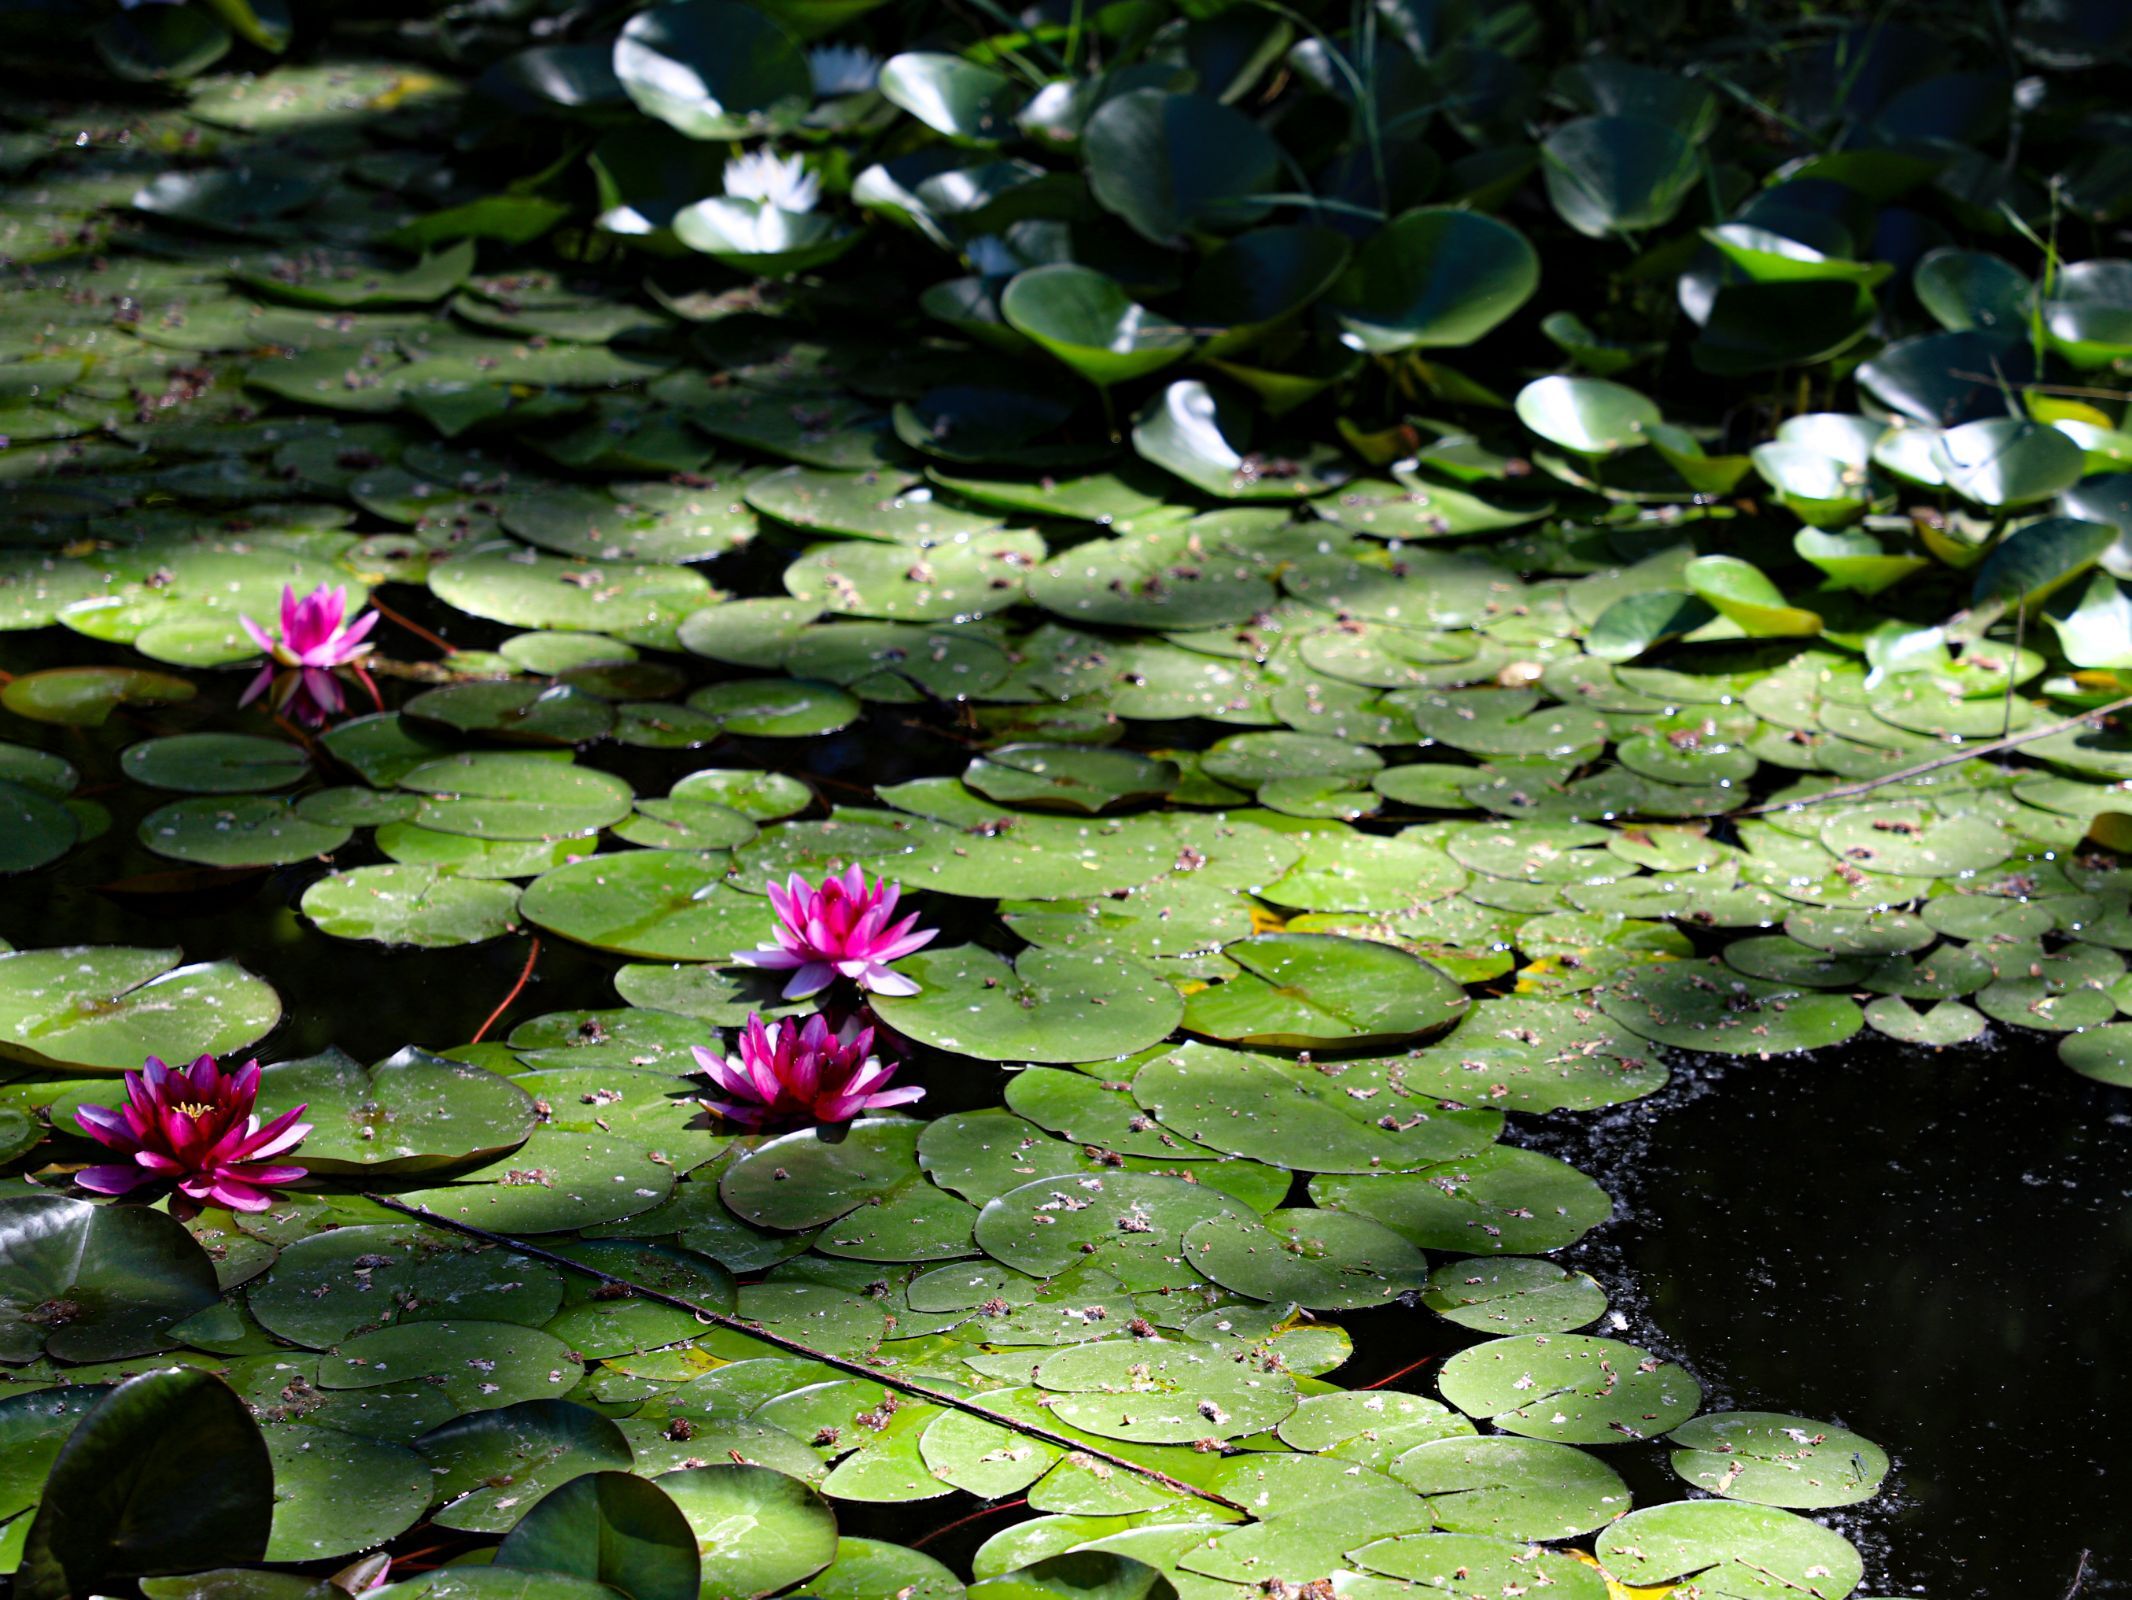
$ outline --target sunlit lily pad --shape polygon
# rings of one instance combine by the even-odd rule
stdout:
[[[320,878],[304,892],[302,910],[322,931],[343,938],[375,940],[384,944],[436,948],[476,943],[511,932],[517,925],[519,895],[515,885],[444,874],[428,866],[395,864],[362,867]]]
[[[920,985],[915,995],[879,997],[875,1003],[883,1019],[897,1031],[939,1048],[992,1061],[1089,1061],[1124,1055],[1164,1038],[1176,1027],[1184,1005],[1170,986],[1128,957],[1037,949],[1026,951],[1012,963],[977,946],[926,949],[898,964],[898,972]]]
[[[1339,1074],[1322,1074],[1310,1066],[1194,1043],[1168,1051],[1139,1069],[1132,1079],[1133,1098],[1160,1123],[1212,1149],[1278,1166],[1321,1172],[1374,1172],[1412,1169],[1485,1151],[1498,1131],[1497,1119],[1487,1113],[1448,1112],[1430,1102],[1390,1101],[1378,1089],[1342,1082]]]
[[[1618,1518],[1632,1503],[1628,1488],[1614,1470],[1592,1453],[1567,1445],[1528,1438],[1491,1436],[1474,1439],[1451,1438],[1418,1444],[1397,1458],[1388,1471],[1428,1500],[1435,1525],[1450,1531],[1522,1539],[1559,1540],[1585,1534]]]
[[[633,797],[625,780],[560,760],[528,755],[474,753],[420,763],[396,777],[397,786],[421,797],[413,820],[430,829],[482,839],[542,840],[590,834],[628,815]]]
[[[1323,1176],[1312,1179],[1310,1193],[1318,1203],[1358,1211],[1386,1224],[1418,1246],[1483,1255],[1543,1252],[1568,1245],[1612,1214],[1612,1201],[1589,1177],[1551,1156],[1498,1144],[1477,1154],[1417,1172],[1382,1176]]]
[[[368,1069],[338,1051],[270,1066],[262,1074],[262,1103],[277,1106],[307,1104],[306,1119],[313,1127],[304,1147],[304,1164],[315,1172],[351,1176],[421,1174],[495,1159],[521,1145],[536,1126],[533,1104],[525,1093],[494,1073],[410,1047]]]
[[[1790,1512],[1721,1501],[1704,1501],[1646,1507],[1612,1525],[1598,1538],[1596,1552],[1604,1569],[1619,1582],[1637,1586],[1664,1585],[1694,1573],[1696,1583],[1716,1596],[1749,1600],[1788,1588],[1816,1586],[1833,1597],[1851,1593],[1863,1573],[1858,1552],[1841,1535]]]
[[[1244,970],[1237,976],[1191,994],[1186,1001],[1183,1025],[1192,1032],[1240,1043],[1289,1049],[1384,1045],[1449,1025],[1465,1009],[1466,998],[1459,986],[1423,961],[1389,945],[1327,934],[1267,934],[1225,947],[1226,956]]]
[[[1700,1403],[1700,1387],[1683,1369],[1631,1345],[1582,1335],[1557,1333],[1501,1338],[1461,1351],[1445,1363],[1439,1382],[1445,1397],[1472,1416],[1483,1417],[1505,1432],[1565,1443],[1599,1445],[1653,1437],[1671,1430],[1695,1412]]]
[[[1857,1503],[1876,1494],[1889,1468],[1888,1456],[1868,1439],[1831,1424],[1763,1412],[1720,1412],[1697,1417],[1673,1430],[1673,1469],[1694,1485],[1722,1498],[1797,1509],[1820,1509]]]
[[[1438,1314],[1459,1325],[1494,1334],[1567,1332],[1595,1321],[1606,1310],[1606,1294],[1592,1278],[1545,1261],[1516,1258],[1476,1258],[1446,1263],[1432,1274],[1423,1300]]]
[[[228,960],[181,966],[179,951],[112,946],[88,946],[0,953],[0,1053],[41,1065],[62,1065],[106,1072],[137,1070],[150,1053],[185,1062],[201,1054],[226,1055],[264,1036],[282,1016],[281,1001],[270,985]]]

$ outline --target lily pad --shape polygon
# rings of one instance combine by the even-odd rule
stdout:
[[[222,961],[181,966],[179,951],[112,946],[86,946],[0,954],[0,1053],[39,1065],[76,1067],[101,1072],[137,1071],[150,1053],[181,1063],[202,1054],[227,1055],[263,1037],[282,1017],[281,1002],[272,987],[234,963]]]
[[[1243,970],[1237,976],[1192,994],[1185,1003],[1183,1025],[1192,1032],[1245,1044],[1300,1050],[1350,1046],[1384,1046],[1452,1024],[1468,1004],[1462,989],[1427,963],[1390,945],[1327,934],[1267,934],[1225,947],[1225,955]]]
[[[306,889],[300,906],[321,931],[343,938],[373,940],[389,945],[442,948],[478,943],[515,930],[520,896],[515,885],[445,874],[426,866],[394,864],[362,867],[321,878]]]
[[[1818,1587],[1831,1597],[1849,1594],[1861,1580],[1862,1563],[1857,1552],[1843,1536],[1790,1512],[1721,1501],[1698,1501],[1643,1508],[1615,1523],[1600,1536],[1595,1551],[1604,1569],[1620,1583],[1635,1585],[1667,1584],[1688,1575],[1715,1600],[1758,1600],[1786,1588]]]
[[[1796,1509],[1824,1509],[1858,1503],[1876,1494],[1890,1466],[1886,1453],[1867,1439],[1832,1424],[1762,1412],[1720,1412],[1697,1417],[1672,1431],[1672,1465],[1685,1480],[1721,1498]]]
[[[1701,1389],[1684,1370],[1631,1345],[1584,1335],[1551,1333],[1501,1338],[1461,1351],[1444,1364],[1439,1383],[1445,1397],[1470,1415],[1485,1418],[1502,1431],[1562,1443],[1600,1445],[1656,1437],[1688,1419],[1700,1405]]]
[[[1119,956],[1040,949],[1025,950],[1013,963],[978,946],[925,949],[899,964],[898,972],[920,985],[916,995],[876,997],[875,1005],[883,1020],[897,1031],[934,1047],[993,1061],[1088,1061],[1123,1056],[1163,1039],[1177,1026],[1185,1006],[1171,987],[1135,961]]]

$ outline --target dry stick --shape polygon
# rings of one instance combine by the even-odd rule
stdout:
[[[1755,816],[1773,812],[1791,811],[1832,801],[1851,798],[1943,768],[2071,730],[2092,721],[2132,707],[2132,696],[2127,696],[2078,715],[1975,746],[1886,775],[1830,789],[1797,799],[1775,801],[1724,814],[1729,817]]]
[[[2074,1600],[2086,1583],[2092,1552],[2084,1548],[2079,1553],[2076,1569],[2072,1582],[2063,1600]]]
[[[361,1197],[383,1208],[628,1291],[639,1298],[695,1314],[702,1321],[742,1334],[789,1353],[921,1399],[944,1408],[959,1411],[1067,1452],[1096,1460],[1156,1482],[1172,1492],[1191,1496],[1253,1518],[1248,1508],[1214,1492],[1113,1453],[1084,1443],[913,1380],[883,1373],[858,1360],[834,1355],[744,1319],[600,1270],[538,1246],[375,1193],[365,1192]]]

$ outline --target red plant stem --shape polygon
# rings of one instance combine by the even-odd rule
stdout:
[[[382,713],[385,709],[380,692],[375,682],[359,662],[350,666],[354,674],[372,700],[375,710]]]
[[[1383,1388],[1414,1371],[1433,1362],[1436,1358],[1434,1354],[1421,1358],[1402,1367],[1385,1377],[1360,1387],[1365,1390]]]
[[[471,1043],[481,1043],[489,1030],[521,995],[532,977],[541,948],[540,937],[534,936],[523,968],[511,989],[472,1036]]]
[[[999,1512],[1026,1506],[1026,1497],[1021,1497],[987,1506],[932,1530],[922,1537],[912,1541],[910,1547],[916,1549],[970,1523],[993,1515]]]
[[[448,656],[458,653],[458,648],[439,636],[379,601],[372,595],[369,601],[370,606],[386,619],[402,629],[426,641]]]
[[[292,722],[280,712],[272,712],[271,716],[274,723],[286,733],[316,761],[319,752],[316,744],[309,733]]]

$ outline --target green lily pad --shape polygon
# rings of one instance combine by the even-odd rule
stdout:
[[[1136,304],[1107,274],[1069,263],[1056,263],[1024,271],[1007,284],[999,302],[1006,321],[1083,378],[1103,387],[1150,375],[1188,355],[1194,339],[1188,330]]]
[[[1597,1571],[1570,1556],[1511,1540],[1476,1534],[1424,1533],[1394,1535],[1349,1552],[1349,1558],[1369,1574],[1384,1574],[1382,1579],[1365,1578],[1347,1590],[1357,1600],[1388,1600],[1414,1583],[1452,1593],[1462,1588],[1481,1596],[1527,1585],[1546,1585],[1552,1600],[1603,1600],[1608,1593],[1605,1580]]]
[[[934,544],[998,529],[1003,519],[991,514],[969,511],[937,496],[932,486],[904,473],[815,470],[797,467],[769,473],[750,481],[745,492],[750,506],[791,526],[826,534],[898,544]]]
[[[273,1514],[273,1473],[267,1449],[241,1398],[210,1373],[175,1367],[131,1377],[102,1398],[56,1455],[41,1507],[28,1522],[17,1582],[26,1595],[73,1594],[124,1586],[138,1576],[195,1569],[214,1560],[254,1561],[264,1555]],[[166,1491],[186,1448],[211,1451],[224,1469],[179,1507]]]
[[[1459,1352],[1445,1363],[1438,1382],[1446,1398],[1470,1415],[1485,1418],[1502,1431],[1562,1443],[1597,1445],[1649,1438],[1669,1431],[1692,1415],[1700,1403],[1701,1389],[1684,1370],[1631,1345],[1584,1335],[1553,1333],[1500,1338]]]
[[[1610,1466],[1586,1450],[1531,1438],[1486,1436],[1472,1439],[1450,1438],[1415,1445],[1395,1460],[1389,1472],[1427,1500],[1433,1521],[1446,1531],[1511,1538],[1557,1540],[1576,1537],[1613,1522],[1632,1504],[1628,1488]]]
[[[120,760],[128,777],[152,787],[202,794],[247,793],[283,788],[303,779],[311,764],[303,749],[286,741],[241,734],[186,734],[145,741],[126,748]]]
[[[1473,343],[1513,314],[1536,290],[1540,258],[1517,229],[1479,213],[1449,208],[1423,208],[1402,213],[1368,239],[1332,298],[1347,341],[1374,355],[1421,347],[1455,347]]]
[[[1384,1304],[1427,1283],[1428,1265],[1421,1253],[1388,1229],[1359,1216],[1315,1208],[1275,1211],[1260,1220],[1226,1216],[1196,1223],[1184,1234],[1185,1255],[1196,1269],[1224,1287],[1267,1301],[1295,1303],[1310,1309],[1349,1310]]]
[[[515,744],[572,746],[601,738],[613,728],[616,714],[609,702],[566,683],[474,682],[446,686],[413,697],[403,708],[403,715],[465,733],[481,734]]]
[[[422,762],[394,776],[396,785],[421,797],[413,819],[431,830],[485,840],[549,840],[588,835],[629,815],[634,797],[626,780],[561,760],[533,755],[471,753]]]
[[[649,958],[730,963],[736,953],[767,941],[770,920],[767,902],[725,884],[726,858],[721,854],[659,849],[593,855],[545,873],[527,887],[519,904],[522,915],[535,925],[603,950]]]
[[[1512,1257],[1470,1259],[1446,1263],[1432,1274],[1423,1298],[1431,1309],[1455,1324],[1493,1334],[1565,1332],[1591,1323],[1606,1311],[1606,1293],[1589,1275],[1560,1267],[1551,1262]]]
[[[352,827],[306,819],[287,800],[248,796],[237,797],[184,799],[158,808],[143,818],[138,829],[141,843],[159,855],[209,866],[234,868],[282,865],[332,854],[349,841]]]
[[[580,1129],[540,1127],[514,1153],[504,1171],[490,1179],[482,1175],[401,1196],[404,1201],[452,1218],[506,1234],[538,1234],[585,1228],[645,1212],[665,1201],[675,1187],[674,1157],[644,1139]],[[678,1149],[689,1136],[677,1127],[658,1144]]]
[[[1276,1166],[1323,1172],[1368,1172],[1409,1170],[1485,1151],[1499,1130],[1496,1118],[1486,1113],[1446,1111],[1427,1101],[1382,1104],[1380,1094],[1296,1063],[1193,1043],[1173,1049],[1140,1068],[1131,1081],[1133,1096],[1159,1123],[1209,1148]]]
[[[693,1530],[677,1505],[656,1484],[626,1472],[606,1471],[579,1476],[547,1495],[514,1527],[496,1551],[495,1568],[561,1573],[618,1587],[623,1580],[638,1600],[694,1600],[700,1591],[701,1563]]]
[[[1790,1512],[1725,1501],[1696,1501],[1643,1508],[1613,1524],[1599,1537],[1595,1551],[1606,1573],[1627,1585],[1664,1585],[1693,1573],[1695,1583],[1716,1600],[1758,1600],[1787,1588],[1817,1587],[1830,1597],[1850,1594],[1860,1580],[1863,1565],[1855,1548],[1841,1535]]]
[[[634,1457],[625,1437],[612,1421],[585,1407],[555,1398],[537,1398],[479,1408],[426,1432],[414,1443],[432,1475],[434,1494],[443,1503],[435,1518],[441,1525],[476,1532],[502,1532],[516,1524],[544,1495],[594,1471],[628,1470]],[[522,1330],[530,1336],[527,1348],[541,1348],[545,1336]],[[487,1330],[503,1326],[495,1323],[467,1323],[468,1327]]]
[[[373,940],[390,945],[442,948],[478,943],[511,932],[517,927],[519,893],[516,885],[445,874],[426,866],[394,864],[362,867],[320,878],[304,892],[301,909],[321,931],[342,938]]]
[[[786,568],[785,585],[799,599],[815,602],[827,613],[905,621],[965,620],[1008,607],[1021,597],[1023,574],[1045,555],[1041,538],[1024,531],[995,531],[906,544],[846,541],[815,547]]]
[[[315,1173],[353,1176],[416,1176],[493,1160],[523,1145],[537,1121],[531,1099],[507,1080],[486,1070],[410,1047],[367,1069],[338,1051],[266,1067],[261,1080],[262,1105],[305,1105],[312,1130],[303,1148],[303,1163]]]
[[[348,1337],[383,1326],[463,1318],[539,1325],[553,1315],[563,1298],[563,1282],[557,1270],[505,1253],[446,1241],[435,1231],[411,1223],[345,1227],[299,1239],[284,1247],[267,1275],[248,1286],[245,1299],[255,1319],[277,1336],[314,1349],[329,1350]]]
[[[1037,1386],[1059,1396],[1046,1408],[1063,1422],[1099,1436],[1146,1443],[1188,1443],[1201,1438],[1226,1439],[1256,1433],[1273,1426],[1296,1407],[1295,1380],[1284,1373],[1254,1371],[1197,1342],[1172,1343],[1128,1338],[1108,1339],[1068,1347],[1038,1362],[1033,1373]]]
[[[789,1587],[825,1567],[836,1557],[838,1545],[835,1518],[821,1495],[804,1483],[764,1466],[727,1464],[691,1468],[662,1475],[653,1481],[678,1505],[695,1533],[701,1564],[702,1592],[708,1595],[761,1595]]]
[[[1182,1234],[1198,1221],[1239,1211],[1236,1203],[1209,1186],[1150,1174],[1108,1172],[1039,1178],[995,1196],[983,1206],[973,1232],[978,1246],[995,1260],[1037,1277],[1051,1277],[1075,1265],[1094,1264],[1131,1282],[1146,1273],[1163,1282],[1170,1274],[1165,1261],[1177,1259]]]
[[[753,679],[714,684],[689,695],[687,707],[713,719],[720,728],[735,733],[763,737],[802,738],[835,732],[855,722],[861,709],[858,700],[844,690],[828,684],[789,679]]]
[[[1247,433],[1247,412],[1227,392],[1214,390],[1195,379],[1173,382],[1141,410],[1132,429],[1133,444],[1141,457],[1216,499],[1235,501],[1285,501],[1320,495],[1338,482],[1329,462],[1252,449]]]
[[[428,1468],[415,1452],[399,1444],[327,1428],[287,1424],[262,1430],[273,1465],[275,1505],[265,1559],[274,1562],[296,1562],[351,1555],[381,1545],[411,1527],[429,1503],[431,1484]],[[336,1490],[359,1487],[354,1503]]]
[[[234,963],[222,961],[180,966],[179,951],[112,946],[83,946],[0,954],[0,1054],[39,1065],[77,1067],[99,1072],[137,1071],[150,1053],[183,1063],[201,1054],[227,1055],[263,1037],[282,1017],[281,1000],[270,986]]]
[[[0,1351],[10,1363],[30,1362],[42,1354],[77,1362],[107,1361],[166,1350],[177,1344],[170,1328],[216,1302],[217,1290],[214,1266],[185,1228],[161,1213],[139,1206],[101,1206],[56,1195],[18,1195],[0,1199],[0,1304],[6,1305],[6,1330]]]
[[[1864,1023],[1858,1005],[1843,996],[1804,992],[1797,988],[1711,969],[1702,963],[1678,962],[1638,969],[1600,999],[1603,1010],[1623,1027],[1659,1043],[1732,1055],[1769,1055],[1839,1043],[1855,1034]]]
[[[1090,1061],[1123,1056],[1165,1038],[1178,1024],[1184,1005],[1172,988],[1136,962],[1118,956],[1040,949],[1025,951],[1013,963],[977,946],[925,949],[899,963],[898,972],[920,985],[918,994],[877,997],[874,1003],[883,1020],[896,1031],[935,1047],[992,1061]]]
[[[1415,1172],[1376,1176],[1323,1175],[1312,1179],[1309,1190],[1316,1203],[1359,1212],[1384,1224],[1421,1247],[1480,1255],[1533,1253],[1563,1248],[1612,1215],[1612,1200],[1589,1177],[1551,1156],[1498,1144],[1478,1153]]]
[[[1822,1509],[1858,1503],[1876,1494],[1890,1466],[1885,1452],[1865,1438],[1834,1425],[1790,1416],[1758,1412],[1722,1412],[1696,1417],[1672,1432],[1674,1470],[1690,1483],[1720,1498],[1797,1509]]]
[[[82,831],[76,817],[60,799],[10,780],[0,780],[0,873],[10,874],[35,870],[63,857],[77,841]]]
[[[718,598],[705,578],[689,568],[656,563],[592,562],[528,553],[515,546],[509,551],[487,546],[457,554],[429,569],[429,589],[446,603],[469,614],[513,627],[606,633],[634,643],[668,644],[683,617]]]
[[[1239,1043],[1302,1050],[1346,1046],[1382,1046],[1450,1025],[1468,1004],[1462,989],[1427,963],[1390,945],[1327,934],[1266,934],[1225,947],[1225,954],[1243,970],[1238,976],[1194,993],[1185,1002],[1183,1024],[1189,1031]]]

